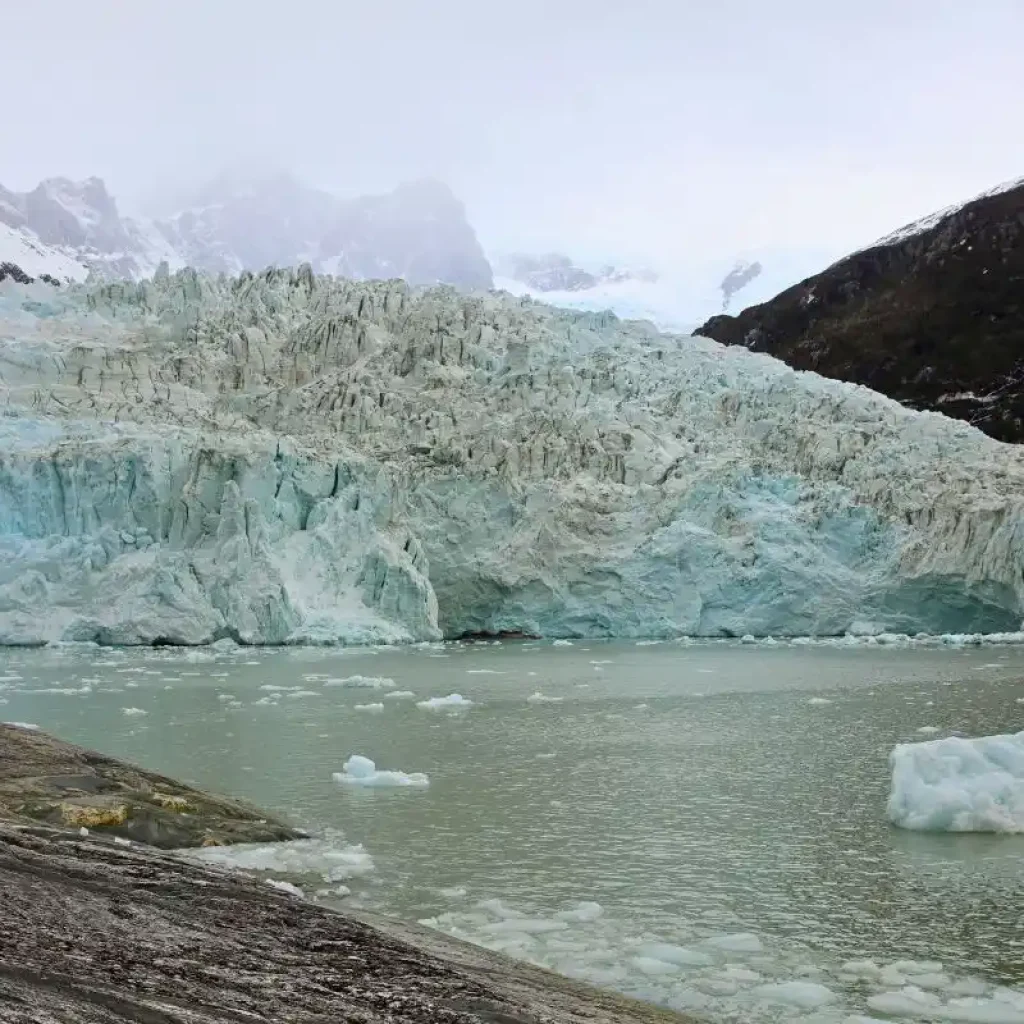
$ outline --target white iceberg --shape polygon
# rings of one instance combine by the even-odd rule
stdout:
[[[334,781],[340,784],[377,788],[425,788],[429,786],[429,777],[423,773],[409,773],[391,770],[378,770],[374,761],[361,755],[353,755],[346,761],[342,772],[333,773],[332,777]]]
[[[462,709],[472,707],[474,702],[457,693],[453,693],[443,697],[435,697],[417,702],[416,706],[423,709],[429,710]]]
[[[889,820],[902,828],[927,831],[1024,833],[1024,736],[1023,732],[974,738],[949,737],[925,742],[898,744],[890,755],[892,778],[887,810]]]
[[[324,680],[322,684],[325,687],[332,687],[372,689],[376,690],[383,689],[389,689],[395,686],[394,680],[389,678],[358,675],[341,678],[329,678]]]

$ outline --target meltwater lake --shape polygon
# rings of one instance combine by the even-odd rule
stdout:
[[[1024,836],[907,832],[887,822],[888,755],[894,744],[947,735],[978,736],[1024,729],[1024,647],[902,643],[653,643],[576,641],[439,644],[383,649],[108,649],[72,647],[0,652],[0,720],[21,722],[286,815],[315,837],[291,849],[212,851],[212,860],[266,870],[313,898],[413,920],[596,983],[717,1021],[836,1020],[858,1016],[1024,1024]],[[335,780],[352,754],[373,759],[378,769],[427,774],[428,786],[368,788]],[[423,707],[419,703],[453,693],[470,705]]]

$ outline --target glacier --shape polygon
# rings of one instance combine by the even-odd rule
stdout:
[[[227,637],[246,644],[397,643],[502,631],[563,638],[1010,632],[1020,627],[1024,595],[1024,455],[955,420],[910,410],[866,389],[795,371],[769,357],[597,313],[556,309],[523,297],[321,277],[303,267],[230,277],[162,269],[149,281],[74,285],[0,283],[0,643],[207,644]]]

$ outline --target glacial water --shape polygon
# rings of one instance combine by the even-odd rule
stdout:
[[[362,843],[374,866],[343,880],[358,907],[416,920],[580,977],[715,1020],[842,1020],[852,1014],[1013,1024],[1024,1021],[1024,836],[909,833],[887,823],[888,754],[894,743],[928,738],[919,728],[975,736],[1024,729],[1024,648],[1002,647],[577,643],[569,646],[524,642],[368,650],[113,650],[66,648],[1,653],[0,719],[26,722],[203,786],[253,800],[326,838],[316,849]],[[427,788],[365,788],[332,780],[353,753],[373,758],[379,769],[428,774]],[[314,854],[279,874],[311,895],[326,885]],[[420,708],[416,702],[455,692],[474,702],[463,710]],[[357,675],[365,685],[337,685]]]

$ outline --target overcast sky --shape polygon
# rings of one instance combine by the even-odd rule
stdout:
[[[122,200],[213,175],[226,165],[287,168],[311,183],[342,194],[386,190],[401,180],[428,174],[444,178],[461,195],[487,247],[558,246],[573,253],[677,264],[758,251],[843,253],[933,209],[1023,174],[1024,0],[700,0],[505,0],[286,0],[173,0],[36,0],[5,6],[1,46],[5,101],[0,132],[0,183],[23,190],[47,175],[102,176]]]

